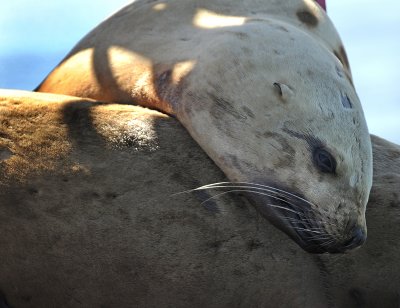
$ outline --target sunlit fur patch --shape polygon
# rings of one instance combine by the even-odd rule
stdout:
[[[0,95],[0,112],[2,120],[0,123],[0,130],[6,138],[0,138],[0,148],[6,149],[11,155],[7,155],[6,160],[1,161],[1,178],[15,177],[22,180],[27,173],[33,173],[45,170],[53,170],[60,167],[55,161],[65,156],[70,151],[72,146],[67,137],[68,135],[66,128],[61,125],[62,120],[57,110],[61,106],[57,104],[43,104],[43,101],[32,99],[34,98],[23,98],[15,96],[6,97],[2,97],[3,91]]]
[[[167,4],[165,3],[159,3],[157,4],[156,4],[153,6],[153,10],[157,11],[161,11],[166,9],[167,8]]]
[[[87,151],[91,150],[91,143],[95,142],[105,150],[120,149],[126,149],[130,151],[142,151],[151,152],[158,149],[157,138],[153,125],[149,118],[168,117],[156,111],[130,106],[104,103],[69,96],[18,91],[0,90],[0,113],[1,117],[0,126],[0,184],[11,181],[23,182],[32,175],[41,175],[50,172],[81,174],[90,174],[91,168],[80,159],[75,161],[74,154],[76,150],[84,148],[88,145]]]
[[[218,28],[225,27],[239,26],[244,24],[247,18],[246,17],[232,16],[221,15],[204,9],[199,9],[195,15],[194,14],[193,23],[194,25],[201,28],[208,29]]]

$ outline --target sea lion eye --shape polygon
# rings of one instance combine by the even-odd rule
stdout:
[[[335,173],[336,167],[336,162],[334,158],[329,152],[324,149],[320,148],[318,148],[314,150],[313,159],[314,157],[314,162],[319,170],[324,173]]]

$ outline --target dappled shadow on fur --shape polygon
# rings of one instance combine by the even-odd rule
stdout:
[[[110,34],[103,30],[101,45],[98,41],[97,34],[91,39],[80,43],[79,48],[75,47],[61,62],[58,66],[59,67],[78,54],[82,52],[90,51],[91,56],[87,59],[90,63],[95,80],[91,81],[98,84],[99,91],[92,93],[88,90],[91,98],[118,103],[139,104],[169,113],[168,107],[163,103],[166,99],[170,103],[178,99],[186,85],[184,79],[177,84],[173,83],[171,74],[174,68],[179,62],[159,63],[159,59],[152,58],[146,50],[147,47],[136,44],[134,48],[128,46],[126,36]],[[208,34],[223,33],[227,36],[231,36],[239,40],[246,40],[247,33],[242,32],[242,28],[260,20],[256,18],[260,14],[268,20],[275,12],[271,12],[268,7],[258,6],[251,10],[242,8],[237,11],[233,10],[231,6],[221,6],[209,1],[202,3],[196,3],[179,16],[179,26],[185,29],[176,40],[176,44],[183,44],[193,38]],[[146,59],[150,62],[150,72],[148,78],[148,93],[155,91],[148,96],[142,96],[138,93],[132,93],[132,88],[122,87],[118,79],[125,78],[115,74],[115,69],[110,61],[110,53],[113,48],[120,48]],[[179,12],[180,2],[173,2],[157,3],[153,1],[141,0],[129,5],[122,9],[113,16],[114,23],[118,24],[133,10],[138,10],[145,8],[149,12],[148,20],[156,20],[163,18],[164,14],[171,12]],[[297,7],[293,7],[289,17],[293,19],[295,24],[319,35],[317,31],[306,22],[309,18],[318,24],[317,19],[305,4],[299,1]],[[200,14],[205,12],[216,16],[220,15],[223,20],[226,16],[228,23],[209,28],[198,21]],[[132,71],[128,77],[132,86],[143,76],[135,76],[136,73]],[[190,58],[180,59],[180,61],[193,61],[194,65],[192,71],[196,69],[198,59],[194,53]],[[35,91],[46,90],[45,80]],[[143,30],[147,35],[151,35],[151,27]],[[104,28],[108,21],[106,20],[96,28]],[[229,22],[230,18],[238,19],[242,22]],[[280,25],[279,31],[288,31]],[[97,30],[93,30],[87,36],[93,35]],[[130,25],[123,24],[118,27],[126,27]],[[307,20],[298,16],[308,16]],[[350,72],[348,68],[348,75],[351,80]],[[72,92],[64,94],[76,95]],[[289,20],[285,16],[284,21]],[[131,31],[138,31],[136,28]],[[326,38],[322,38],[324,42]]]
[[[91,143],[97,147],[106,149],[105,140],[98,133],[96,129],[93,124],[92,109],[98,106],[104,105],[106,103],[92,102],[86,102],[79,101],[75,102],[69,102],[63,105],[61,112],[63,124],[67,126],[68,135],[68,139],[73,143],[76,148],[80,148],[84,146],[90,146]]]

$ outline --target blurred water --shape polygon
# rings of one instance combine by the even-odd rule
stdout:
[[[400,144],[400,90],[397,85],[400,78],[400,59],[399,55],[400,45],[400,2],[393,0],[354,0],[350,1],[344,0],[328,1],[328,14],[334,23],[340,34],[346,48],[351,66],[356,88],[363,106],[370,132]]]
[[[29,90],[33,90],[58,63],[65,55],[62,51],[58,53],[37,54],[33,53],[21,53],[5,55],[0,55],[0,88],[20,89]]]

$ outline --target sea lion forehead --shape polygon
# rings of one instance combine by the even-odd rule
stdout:
[[[344,67],[332,51],[308,34],[289,24],[274,20],[271,24],[267,23],[257,27],[257,23],[251,23],[240,28],[242,32],[246,33],[247,38],[242,47],[243,53],[238,56],[243,59],[248,56],[254,64],[254,70],[260,70],[258,74],[262,74],[263,67],[267,67],[273,70],[273,74],[267,74],[273,78],[277,78],[277,82],[294,82],[297,78],[299,82],[308,80],[312,83],[310,86],[316,88],[327,87],[337,91],[337,87],[346,88],[345,92],[355,93],[351,80]],[[240,45],[240,42],[233,42],[234,45]],[[271,21],[266,18],[266,22]],[[224,57],[228,55],[224,52]],[[353,89],[347,89],[348,86]],[[259,37],[263,37],[262,41]]]

